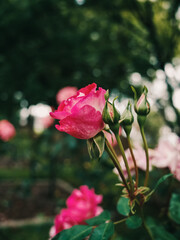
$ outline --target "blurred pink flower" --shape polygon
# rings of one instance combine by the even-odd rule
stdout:
[[[96,195],[94,191],[94,189],[89,189],[88,186],[84,185],[78,189],[74,189],[72,193],[68,198],[66,202],[67,206],[67,208],[66,209],[62,209],[60,213],[55,217],[54,226],[52,226],[49,233],[50,237],[51,238],[55,236],[58,233],[65,229],[67,229],[73,226],[79,224],[81,224],[86,225],[85,220],[96,216],[100,214],[103,210],[100,206],[98,206],[102,201],[102,195]]]
[[[136,160],[137,167],[144,171],[146,170],[146,158],[144,149],[139,145],[137,145],[133,148],[133,152]],[[135,170],[133,160],[129,149],[127,149],[126,148],[125,153],[128,163],[132,176],[133,175],[135,174]],[[124,162],[122,156],[119,156],[119,161],[123,171],[125,178],[129,177],[128,176]],[[152,161],[154,153],[155,152],[151,149],[149,149],[149,154],[150,164],[149,169],[152,170]],[[118,175],[119,175],[117,170],[116,168],[112,171]]]
[[[56,234],[56,229],[54,225],[50,228],[49,234],[49,238],[50,236],[49,240],[55,236]]]
[[[154,152],[153,165],[158,168],[163,168],[167,167],[170,169],[171,173],[173,173],[175,178],[180,181],[180,140],[178,136],[176,136],[174,144],[168,139],[164,140],[160,140],[158,145]]]
[[[104,123],[102,118],[102,114],[105,104],[105,100],[104,96],[106,92],[104,89],[100,88],[96,91],[97,85],[93,83],[79,90],[78,90],[76,95],[74,95],[66,100],[62,101],[57,110],[50,113],[51,117],[60,120],[58,125],[55,127],[60,131],[65,132],[77,138],[82,139],[88,139],[94,137],[98,133],[104,128]]]
[[[59,90],[56,96],[56,100],[58,104],[59,104],[63,101],[69,98],[70,97],[74,96],[74,94],[75,96],[78,90],[76,87],[68,86],[66,87],[65,87]]]
[[[91,218],[98,215],[102,212],[102,208],[97,205],[102,202],[102,195],[97,195],[94,193],[94,189],[89,189],[87,186],[83,185],[85,186],[81,186],[80,189],[75,189],[72,193],[67,200],[66,204],[69,209],[75,209],[77,212],[77,219],[78,223],[82,224],[86,223],[84,221],[89,218]]]
[[[176,147],[172,145],[169,141],[165,140],[161,140],[158,144],[158,146],[154,149],[153,166],[157,167],[158,168],[162,168],[169,167],[169,166],[173,160],[177,158],[176,155]]]
[[[73,226],[78,224],[78,221],[76,219],[76,213],[75,215],[73,209],[62,209],[60,213],[61,214],[58,214],[55,218],[54,225],[55,223],[55,235],[65,229],[71,228]]]
[[[16,131],[14,127],[9,121],[5,120],[1,120],[0,123],[0,139],[2,139],[4,141],[8,141],[14,137],[16,133]]]

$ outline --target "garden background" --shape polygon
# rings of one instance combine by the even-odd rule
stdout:
[[[99,162],[90,160],[88,155],[85,141],[76,139],[66,134],[60,133],[54,128],[54,124],[46,129],[39,128],[36,120],[43,117],[49,109],[46,105],[57,108],[56,95],[59,90],[66,86],[74,86],[81,88],[93,82],[105,89],[109,89],[113,96],[119,95],[118,101],[124,103],[129,98],[134,98],[130,86],[134,85],[139,91],[142,84],[148,87],[153,108],[147,121],[145,129],[149,145],[153,149],[157,144],[162,128],[173,131],[180,137],[180,4],[178,0],[153,0],[149,1],[143,0],[114,0],[110,1],[76,0],[0,0],[0,9],[0,119],[8,119],[16,127],[16,136],[9,142],[0,141],[0,238],[8,240],[13,239],[39,240],[48,239],[49,230],[53,223],[53,218],[65,205],[66,199],[73,188],[86,184],[90,187],[95,188],[96,193],[103,194],[103,208],[111,211],[116,219],[116,203],[119,198],[119,189],[115,185],[118,181],[117,176],[112,173],[112,167],[105,153]],[[157,216],[157,209],[162,208],[158,214],[159,220],[163,221],[164,213],[167,209],[167,202],[170,197],[168,193],[169,180],[163,185],[150,202],[150,216]],[[132,239],[133,234],[139,234],[139,230],[131,231],[125,236],[126,229],[122,226],[118,231],[120,239]],[[167,169],[153,171],[151,184],[153,187],[158,178],[168,171]],[[173,223],[168,228],[169,232],[174,234],[178,238],[180,230],[175,229]],[[178,191],[180,183],[174,178],[172,188]]]

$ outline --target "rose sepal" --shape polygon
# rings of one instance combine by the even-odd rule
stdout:
[[[87,140],[87,146],[89,155],[91,159],[94,159],[99,160],[101,157],[104,151],[105,147],[105,137],[103,132],[102,131],[99,133],[94,137]]]

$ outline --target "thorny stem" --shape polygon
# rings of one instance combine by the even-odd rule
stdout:
[[[121,167],[117,158],[117,156],[114,150],[111,145],[108,141],[106,138],[106,150],[113,162],[113,163],[117,169],[120,176],[130,196],[130,190],[126,180],[124,176],[123,171]]]
[[[146,139],[144,132],[144,128],[142,127],[140,127],[140,129],[144,145],[145,152],[146,156],[146,174],[144,184],[144,186],[147,186],[148,185],[149,175],[149,160],[148,147]]]
[[[138,177],[139,179],[138,174],[138,169],[135,158],[132,148],[131,141],[130,140],[130,136],[131,135],[127,134],[127,139],[129,148],[133,161],[135,167],[136,181],[136,190],[138,187]]]
[[[128,163],[124,150],[124,148],[121,141],[119,134],[115,134],[119,148],[125,164],[128,175],[128,176],[130,183],[131,190],[131,194],[132,196],[134,191],[133,186],[133,182],[132,178],[128,164]]]

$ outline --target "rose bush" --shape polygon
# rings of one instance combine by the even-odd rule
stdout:
[[[88,139],[94,137],[98,133],[104,128],[104,123],[102,118],[102,114],[105,104],[105,100],[104,96],[106,92],[104,89],[100,88],[96,91],[97,85],[93,83],[77,91],[77,94],[61,102],[61,103],[56,111],[50,113],[51,117],[60,120],[59,125],[56,125],[56,128],[60,131],[65,132],[77,138],[82,139]]]
[[[14,137],[16,133],[16,131],[13,125],[7,120],[1,120],[0,123],[0,139],[2,139],[4,141],[8,141]]]
[[[80,224],[86,224],[85,221],[86,220],[90,218],[94,217],[100,214],[103,210],[100,206],[98,206],[102,201],[102,195],[99,195],[95,194],[94,189],[89,189],[88,186],[84,185],[78,189],[74,189],[72,193],[69,197],[66,202],[67,208],[62,209],[60,213],[55,217],[54,226],[52,226],[49,233],[50,237],[51,238],[55,236],[58,233],[65,229],[71,228],[72,226]]]

